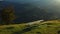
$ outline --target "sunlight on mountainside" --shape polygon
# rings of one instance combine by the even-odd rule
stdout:
[[[60,34],[60,0],[0,0],[0,34]]]

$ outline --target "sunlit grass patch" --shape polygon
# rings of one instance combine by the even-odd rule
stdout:
[[[48,21],[40,23],[37,24],[27,25],[27,23],[21,24],[7,25],[0,26],[0,34],[59,34],[60,32],[60,23],[57,23],[58,21],[57,22],[53,21],[49,22],[51,21]]]

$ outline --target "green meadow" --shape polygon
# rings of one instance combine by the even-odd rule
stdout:
[[[1,25],[0,28],[0,34],[60,34],[60,21],[58,20],[49,20],[51,21],[46,21],[38,23],[36,20],[36,23],[30,25],[26,23],[21,24],[17,24],[7,25]],[[32,23],[33,23],[33,22],[32,21]]]

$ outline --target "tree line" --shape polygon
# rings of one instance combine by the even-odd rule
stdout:
[[[14,8],[14,7],[10,5],[11,6],[4,7],[1,13],[1,23],[0,24],[13,24],[14,23],[13,20],[15,19]]]

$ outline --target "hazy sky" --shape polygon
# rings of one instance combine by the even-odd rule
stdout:
[[[4,1],[2,0],[0,0],[0,1]]]
[[[52,10],[53,8],[54,11],[58,10],[56,11],[60,12],[60,0],[5,0],[5,1],[18,3],[31,3],[36,6],[39,7],[41,7],[42,6]]]

